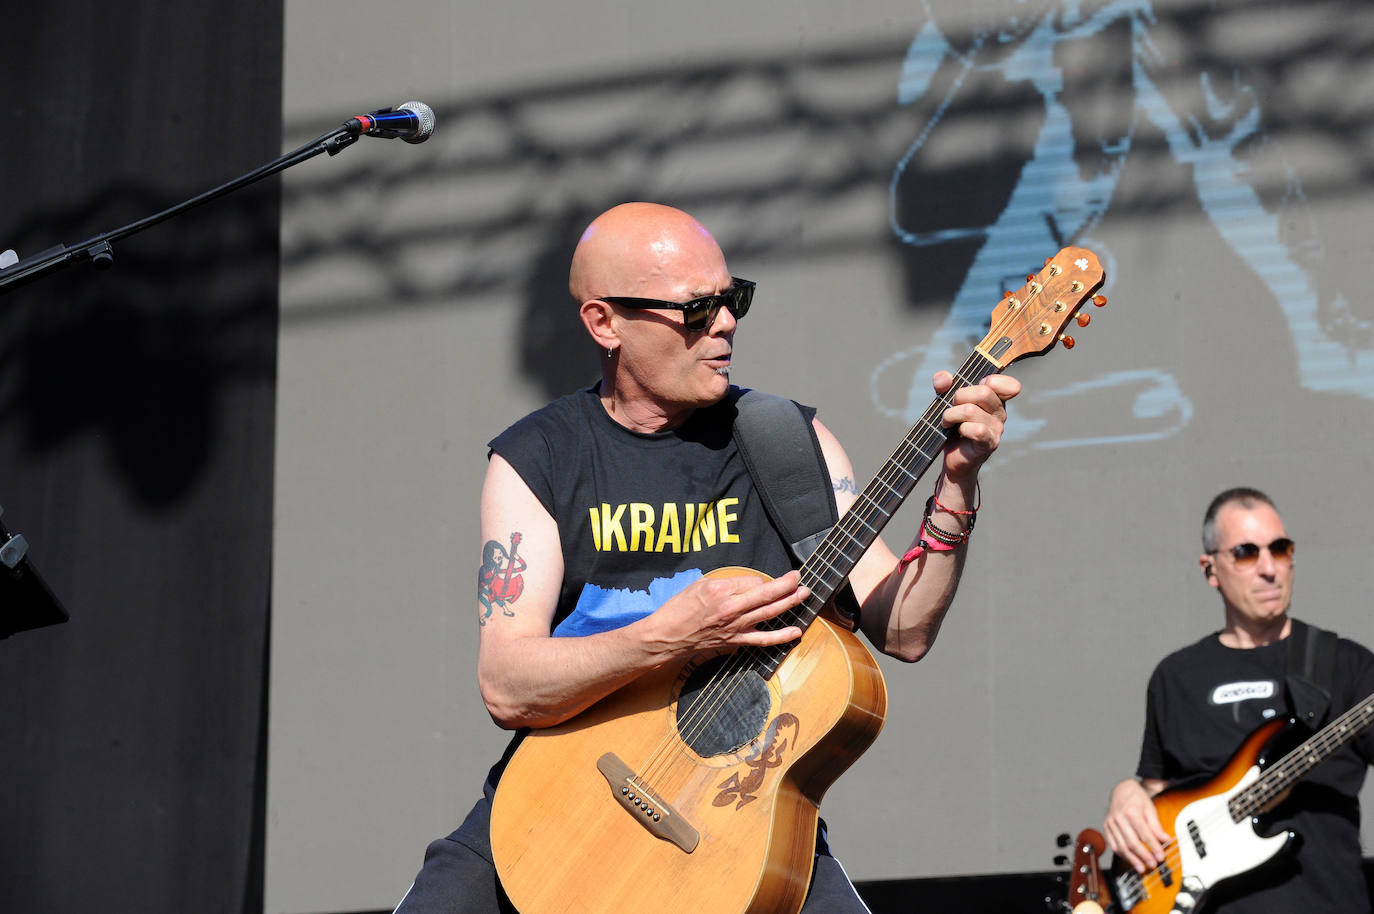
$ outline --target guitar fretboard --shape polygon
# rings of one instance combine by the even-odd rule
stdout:
[[[1267,770],[1254,784],[1228,801],[1228,808],[1233,821],[1241,822],[1263,811],[1277,798],[1318,764],[1337,751],[1374,723],[1374,696],[1373,694],[1294,749]]]
[[[942,424],[942,417],[957,390],[976,383],[999,370],[998,365],[975,349],[959,370],[949,391],[934,400],[849,509],[830,530],[800,570],[801,583],[811,589],[811,596],[794,610],[775,619],[769,629],[796,625],[805,631],[848,579],[851,571],[941,452],[952,434]],[[787,645],[750,649],[749,665],[764,677],[771,676],[796,642]]]

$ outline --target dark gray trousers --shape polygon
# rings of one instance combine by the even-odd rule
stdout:
[[[474,807],[460,827],[447,837],[435,840],[427,848],[422,868],[394,914],[518,914],[501,888],[492,859],[489,837],[490,798],[485,796]],[[838,862],[828,853],[823,822],[817,842],[817,855],[811,885],[801,914],[871,914]]]

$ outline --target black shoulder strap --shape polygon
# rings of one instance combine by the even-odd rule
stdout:
[[[1330,704],[1336,639],[1336,634],[1293,618],[1288,642],[1288,664],[1287,685],[1295,714],[1300,721],[1312,728],[1319,726],[1325,719]]]
[[[769,515],[786,540],[795,558],[800,562],[808,558],[836,521],[837,516],[832,487],[814,429],[794,401],[755,390],[743,390],[735,401],[737,415],[733,425],[733,437]]]

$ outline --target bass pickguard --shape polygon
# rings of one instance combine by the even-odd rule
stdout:
[[[1173,823],[1180,859],[1180,889],[1173,910],[1190,911],[1203,894],[1222,880],[1254,869],[1277,855],[1291,839],[1287,832],[1267,837],[1256,833],[1253,820],[1233,821],[1227,803],[1260,776],[1260,768],[1252,767],[1232,788],[1222,793],[1190,803],[1181,810]]]

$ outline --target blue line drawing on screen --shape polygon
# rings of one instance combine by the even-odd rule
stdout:
[[[984,335],[990,305],[1025,275],[1027,250],[1051,252],[1070,242],[1094,249],[1114,276],[1112,257],[1090,235],[1108,210],[1142,114],[1161,132],[1175,161],[1191,167],[1197,198],[1223,240],[1271,291],[1286,317],[1293,340],[1301,383],[1310,390],[1353,392],[1374,398],[1374,337],[1370,322],[1352,313],[1343,295],[1320,304],[1314,270],[1324,252],[1299,181],[1284,162],[1282,219],[1263,205],[1236,147],[1247,141],[1266,142],[1258,98],[1237,72],[1219,91],[1204,71],[1196,77],[1207,119],[1175,111],[1150,75],[1161,63],[1149,31],[1156,19],[1150,0],[1107,1],[1086,15],[1077,0],[1003,0],[978,4],[985,21],[961,50],[939,28],[930,0],[922,0],[928,18],[908,48],[897,91],[902,106],[923,101],[933,112],[896,165],[889,189],[891,230],[903,244],[920,247],[983,239],[944,321],[926,345],[897,352],[875,367],[870,387],[878,410],[912,423],[928,403],[930,374],[957,359]],[[1031,85],[1044,105],[1042,126],[1004,208],[990,224],[911,231],[899,223],[898,185],[915,156],[950,112],[961,87],[981,70],[995,72],[1009,84]],[[1054,62],[1056,44],[1093,36],[1121,22],[1129,23],[1131,93],[1135,101],[1118,137],[1101,137],[1097,169],[1084,176],[1075,157],[1074,125],[1064,95],[1064,75]],[[1115,372],[1076,386],[1081,389],[1149,386],[1133,401],[1139,434],[1052,441],[1035,441],[1044,421],[1008,423],[1006,441],[1038,448],[1168,437],[1188,425],[1193,404],[1168,371]],[[901,409],[884,406],[877,394],[882,374],[899,367],[911,368],[907,401]],[[1050,397],[1030,394],[1028,408]],[[937,73],[949,74],[935,89]]]
[[[1183,394],[1172,374],[1146,369],[1110,372],[1097,378],[1074,383],[1055,390],[1049,390],[1037,396],[1037,402],[1052,402],[1059,399],[1070,399],[1085,395],[1101,396],[1105,391],[1129,394],[1132,415],[1148,424],[1152,420],[1160,420],[1150,430],[1076,438],[1037,440],[1029,443],[1032,448],[1040,449],[1126,443],[1170,437],[1188,424],[1193,414],[1192,404]]]

